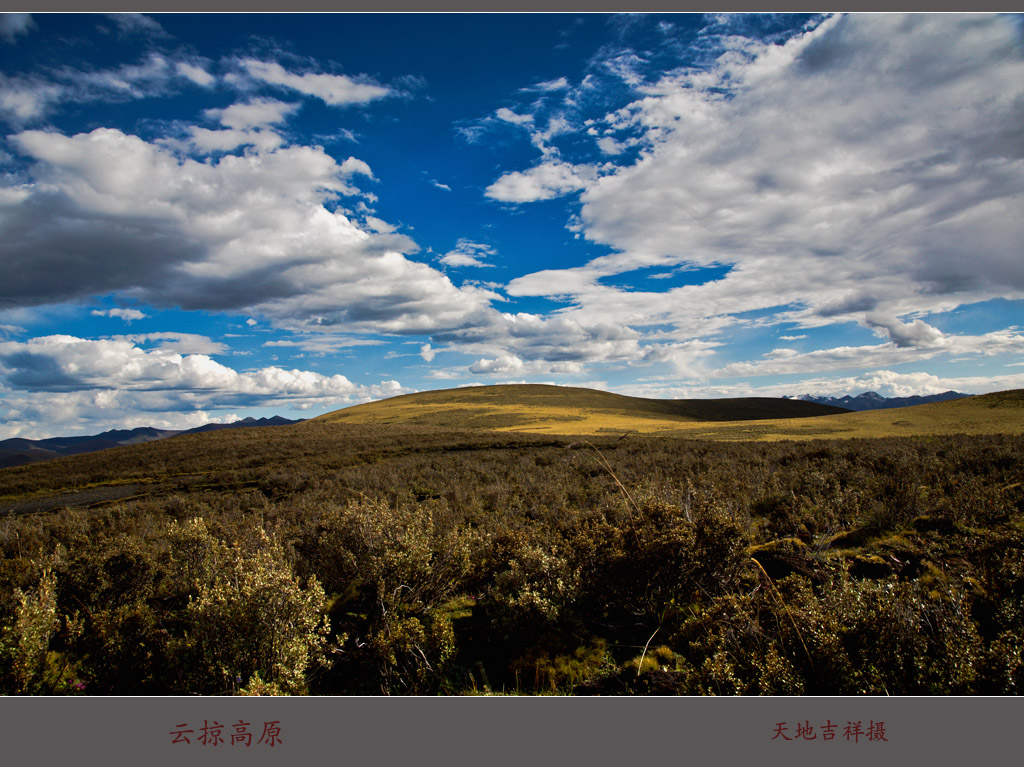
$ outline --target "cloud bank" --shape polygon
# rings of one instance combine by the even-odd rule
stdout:
[[[779,45],[725,37],[726,49],[709,68],[687,68],[665,74],[648,83],[634,76],[641,98],[595,122],[609,138],[641,144],[640,157],[588,179],[549,159],[531,169],[504,174],[487,192],[507,202],[525,202],[581,189],[578,227],[585,238],[615,251],[584,266],[525,275],[508,284],[511,296],[571,296],[575,317],[612,319],[638,327],[665,322],[697,335],[704,320],[775,309],[775,321],[805,327],[850,322],[888,331],[895,344],[912,348],[935,338],[920,319],[902,320],[994,298],[1024,298],[1019,244],[1024,236],[1024,158],[1024,57],[1012,20],[996,17],[927,15],[837,16]],[[628,291],[609,287],[600,280],[651,266],[710,266],[731,265],[724,279],[665,291]]]
[[[178,350],[205,347],[215,353],[225,350],[223,346],[198,337],[168,333],[106,339],[86,339],[65,335],[41,337],[24,342],[0,342],[0,412],[4,413],[0,437],[40,435],[39,423],[52,424],[60,421],[70,427],[115,419],[140,426],[167,423],[196,425],[214,420],[214,412],[228,408],[259,407],[336,407],[409,392],[393,379],[373,386],[357,385],[344,376],[270,366],[242,372],[235,371],[203,353],[187,353]],[[143,348],[142,343],[164,341],[155,348]],[[40,418],[50,405],[56,409]]]

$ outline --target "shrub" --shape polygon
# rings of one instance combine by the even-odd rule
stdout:
[[[197,596],[189,600],[186,617],[187,625],[183,654],[194,666],[187,671],[193,691],[223,693],[245,687],[255,676],[289,695],[306,691],[306,673],[313,665],[323,661],[323,651],[329,629],[324,610],[326,596],[314,577],[303,590],[294,577],[279,544],[259,529],[249,547],[226,550],[220,542],[209,540],[209,546],[191,546],[190,551],[223,552],[208,558],[201,558],[199,571],[205,573],[208,561],[222,560],[206,581],[199,583]],[[196,524],[187,537],[194,544],[204,543]]]
[[[57,609],[57,590],[56,577],[51,568],[44,568],[36,588],[28,592],[15,588],[16,609],[13,622],[0,630],[0,655],[8,672],[9,678],[5,680],[5,689],[18,694],[44,692],[43,674],[51,639],[60,625]]]

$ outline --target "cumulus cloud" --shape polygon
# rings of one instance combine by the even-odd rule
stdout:
[[[209,109],[204,112],[207,117],[217,120],[226,127],[241,130],[264,127],[282,123],[301,106],[297,103],[286,103],[275,99],[263,98],[255,98],[243,103],[236,103],[221,109]]]
[[[128,418],[147,420],[143,414],[206,411],[234,407],[266,407],[300,405],[344,405],[408,392],[395,381],[383,381],[374,386],[356,385],[343,375],[329,376],[309,371],[271,367],[239,372],[217,362],[204,353],[181,354],[168,344],[152,349],[143,349],[138,342],[159,334],[146,336],[93,340],[64,335],[35,338],[25,342],[0,342],[0,377],[6,386],[0,391],[0,408],[7,408],[5,431],[23,430],[34,407],[43,402],[62,403],[67,412],[62,416],[55,413],[44,420],[51,424],[71,421],[83,409],[90,411],[89,417],[124,424]]]
[[[517,203],[524,203],[550,199],[583,189],[596,177],[596,170],[590,165],[575,165],[558,160],[553,160],[536,166],[526,171],[513,171],[505,174],[486,188],[485,195],[500,202]]]
[[[888,316],[883,329],[900,349],[925,348],[942,340],[924,320],[895,322],[997,297],[1024,298],[1024,272],[1019,267],[1019,243],[1024,241],[1024,219],[1019,215],[1024,185],[1024,58],[1012,20],[997,16],[854,15],[835,17],[778,45],[734,36],[720,39],[727,49],[707,68],[678,70],[654,79],[639,75],[642,62],[629,57],[615,59],[611,68],[643,96],[597,122],[605,129],[630,134],[643,148],[637,160],[587,176],[564,163],[547,160],[529,170],[506,174],[487,190],[490,197],[519,204],[581,190],[578,228],[586,238],[615,251],[557,277],[553,270],[521,277],[508,286],[511,295],[549,295],[571,289],[574,307],[582,316],[614,318],[639,326],[666,319],[698,330],[703,319],[773,309],[776,321],[809,327]],[[723,279],[660,293],[629,293],[600,284],[599,279],[649,266],[721,266],[733,267]],[[647,304],[649,321],[636,318]]]
[[[604,154],[611,155],[618,155],[622,153],[625,148],[622,143],[610,136],[606,136],[598,139],[597,143],[599,148]]]
[[[3,299],[16,305],[57,303],[116,291],[154,305],[225,311],[255,311],[286,327],[349,332],[426,333],[476,323],[496,294],[476,286],[456,287],[444,274],[403,254],[416,251],[416,244],[400,234],[369,232],[332,205],[339,196],[359,194],[351,179],[373,176],[367,164],[353,157],[340,164],[318,147],[295,146],[202,162],[177,156],[169,149],[112,129],[67,137],[55,132],[27,131],[13,136],[10,143],[34,161],[31,184],[10,188],[13,193],[0,197],[0,251],[12,277],[0,287]]]
[[[867,325],[885,333],[897,347],[926,347],[941,346],[943,342],[943,334],[937,329],[918,319],[910,323],[904,323],[894,317],[878,313],[869,313],[865,319]]]
[[[339,106],[354,104],[363,104],[392,95],[392,91],[365,78],[354,79],[344,75],[336,75],[312,73],[298,74],[290,72],[276,62],[268,62],[250,58],[242,60],[240,64],[249,76],[257,80],[287,88],[321,100],[328,105]]]

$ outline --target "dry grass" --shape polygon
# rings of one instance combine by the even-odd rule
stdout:
[[[444,428],[476,428],[498,431],[558,435],[609,435],[635,433],[730,441],[743,440],[765,441],[934,435],[941,434],[1024,434],[1024,391],[1018,390],[905,408],[860,412],[823,411],[794,400],[753,398],[729,400],[648,400],[583,389],[525,385],[480,387],[412,394],[336,411],[313,420],[322,422],[374,424],[411,424]]]

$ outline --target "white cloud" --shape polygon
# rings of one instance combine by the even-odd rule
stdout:
[[[1012,357],[1024,354],[1024,336],[1010,329],[979,335],[946,335],[936,339],[927,331],[921,333],[928,341],[922,345],[907,343],[905,338],[878,345],[821,349],[803,353],[796,353],[790,350],[783,354],[767,353],[762,360],[731,363],[714,372],[715,377],[737,377],[796,374],[808,375],[824,371],[866,369],[921,361],[935,358],[940,354],[965,358],[1005,356]],[[911,333],[919,333],[918,329],[911,326]]]
[[[176,71],[179,75],[202,87],[210,87],[216,82],[216,78],[209,74],[203,67],[184,61],[180,61],[175,64]]]
[[[121,340],[138,345],[156,343],[158,351],[182,354],[201,354],[205,355],[222,354],[228,351],[228,347],[223,343],[213,341],[205,335],[176,332],[155,332],[153,333],[117,336],[110,340]]]
[[[151,53],[138,64],[126,64],[115,69],[94,71],[84,71],[69,69],[63,72],[65,79],[74,82],[74,87],[81,94],[83,90],[94,98],[111,97],[125,97],[137,98],[159,94],[178,73],[178,68],[176,63],[157,53]]]
[[[361,160],[351,156],[344,161],[340,167],[339,172],[342,176],[347,177],[353,175],[362,175],[372,179],[373,174],[368,164]]]
[[[481,359],[470,365],[469,370],[473,373],[479,374],[488,373],[498,374],[519,373],[524,371],[526,366],[521,359],[513,355],[504,354],[495,359]]]
[[[611,155],[619,155],[624,151],[625,147],[619,142],[612,137],[606,136],[599,139],[597,142],[599,148],[604,154]]]
[[[592,322],[584,324],[572,317],[563,315],[545,316],[526,313],[496,315],[489,324],[454,332],[434,334],[434,340],[449,343],[452,349],[468,355],[485,355],[468,367],[470,372],[476,374],[577,374],[590,364],[614,363],[621,364],[646,364],[669,361],[682,351],[682,346],[670,343],[642,343],[641,335],[628,327],[606,322]]]
[[[62,88],[35,78],[8,77],[0,72],[0,111],[8,119],[19,123],[39,117],[44,114],[52,103],[60,99],[64,92]]]
[[[527,88],[521,89],[524,91],[538,91],[551,92],[569,89],[569,83],[565,77],[561,77],[554,80],[540,82]]]
[[[525,125],[533,123],[534,119],[532,115],[520,115],[507,108],[503,107],[497,110],[495,114],[498,119],[502,121],[517,125]]]
[[[229,152],[243,146],[252,146],[261,151],[270,151],[279,147],[285,143],[283,137],[271,130],[258,130],[254,131],[230,129],[224,130],[212,130],[192,125],[189,129],[190,138],[188,142],[194,150],[202,154],[209,154],[217,152]],[[175,146],[177,142],[165,141],[169,146]]]
[[[487,188],[485,193],[488,197],[502,202],[521,203],[550,199],[583,189],[596,177],[596,171],[592,166],[582,165],[574,165],[557,160],[553,160],[524,171],[514,171],[505,174]]]
[[[256,311],[283,327],[351,332],[426,333],[482,322],[494,293],[474,286],[455,287],[445,275],[425,264],[411,261],[400,251],[413,252],[417,246],[405,236],[367,231],[330,204],[339,196],[359,193],[347,179],[373,175],[365,163],[353,157],[340,164],[318,147],[295,146],[202,162],[179,158],[169,150],[109,128],[69,137],[53,132],[25,131],[12,137],[12,144],[35,161],[32,185],[16,200],[0,206],[0,226],[6,235],[0,249],[12,276],[0,288],[6,301],[26,305],[64,301],[116,291],[159,306],[176,305],[188,309]]]
[[[359,81],[344,75],[336,75],[309,73],[299,75],[288,71],[277,62],[267,62],[254,59],[244,59],[240,63],[250,76],[264,82],[285,87],[322,100],[327,104],[335,106],[343,106],[351,104],[363,104],[393,94],[390,89],[369,81]]]
[[[455,249],[443,255],[439,260],[443,265],[454,267],[492,267],[495,265],[486,263],[482,259],[496,255],[496,251],[492,247],[466,239],[459,239]]]
[[[1012,20],[996,16],[918,15],[856,15],[837,17],[779,46],[734,36],[722,38],[727,48],[710,68],[669,72],[656,81],[643,79],[639,60],[619,57],[611,68],[644,96],[598,123],[642,140],[639,160],[585,175],[567,163],[546,159],[530,170],[506,174],[486,191],[490,197],[519,204],[581,190],[580,230],[587,239],[616,251],[578,268],[520,276],[507,287],[510,295],[571,295],[573,317],[612,319],[638,327],[666,322],[704,337],[719,318],[759,310],[773,310],[767,321],[809,327],[887,317],[883,330],[906,348],[940,344],[943,338],[920,317],[997,297],[1024,299],[1024,270],[1019,269],[1019,242],[1023,242],[1024,160],[1019,137],[1024,118],[1024,58]],[[600,284],[597,280],[649,266],[724,266],[733,267],[723,279],[662,292],[629,292]]]
[[[277,407],[297,405],[345,405],[407,392],[396,381],[383,381],[374,386],[356,385],[343,375],[326,376],[316,372],[269,367],[240,372],[224,366],[204,354],[181,354],[167,346],[146,350],[136,344],[144,338],[170,334],[150,334],[144,337],[91,340],[64,335],[35,338],[25,342],[0,342],[0,373],[7,386],[0,391],[0,410],[7,409],[1,433],[12,436],[32,428],[31,417],[47,404],[52,408],[44,420],[52,430],[84,418],[107,424],[151,424],[154,416],[237,407]]]
[[[737,397],[757,396],[766,397],[799,396],[805,394],[816,396],[828,396],[857,395],[870,390],[887,397],[902,397],[936,394],[952,391],[968,394],[980,394],[996,391],[1024,388],[1024,374],[988,376],[939,376],[925,372],[902,373],[881,369],[854,376],[826,378],[805,378],[796,383],[791,382],[766,384],[713,382],[679,386],[656,383],[641,383],[614,388],[619,393],[635,396],[669,399]]]
[[[865,321],[868,326],[884,332],[897,347],[929,347],[942,346],[944,341],[943,334],[937,329],[918,319],[910,323],[904,323],[894,317],[876,312],[871,312],[866,315]]]
[[[136,309],[130,309],[114,308],[109,310],[94,310],[90,313],[94,316],[102,316],[119,318],[129,323],[134,320],[139,320],[145,318],[146,314]]]
[[[224,126],[238,130],[245,130],[266,127],[282,123],[301,106],[297,103],[286,103],[274,99],[262,98],[255,98],[243,103],[236,103],[222,109],[209,109],[204,112],[207,117],[218,120]]]
[[[184,60],[172,60],[158,53],[151,53],[138,63],[105,70],[88,70],[67,66],[49,72],[47,76],[6,76],[0,72],[0,113],[9,121],[19,126],[44,117],[58,104],[64,102],[80,103],[98,101],[117,102],[133,99],[164,96],[172,92],[182,80],[207,87],[215,81],[198,63]]]
[[[295,339],[287,339],[264,342],[263,347],[293,347],[298,348],[305,352],[322,355],[336,352],[343,348],[358,346],[375,346],[383,344],[382,340],[365,338],[327,334],[306,335]]]

